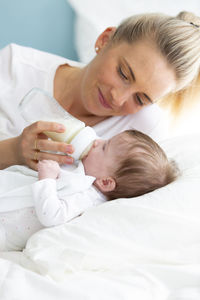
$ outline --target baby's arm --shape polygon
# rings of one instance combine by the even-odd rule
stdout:
[[[50,178],[53,179],[57,179],[60,173],[60,168],[59,164],[55,161],[51,160],[43,160],[38,162],[38,176],[39,180]]]
[[[60,199],[57,192],[56,179],[59,175],[60,171],[60,167],[56,162],[52,161],[47,161],[48,163],[41,161],[38,166],[38,174],[40,180],[32,184],[32,191],[33,199],[35,206],[36,213],[40,223],[46,227],[56,226],[67,222],[78,216],[85,211],[85,210],[94,205],[91,200],[94,196],[90,197],[87,190],[82,192],[76,193],[72,195],[67,195]]]
[[[67,221],[67,207],[63,201],[58,198],[56,180],[59,176],[60,172],[60,168],[59,164],[55,161],[49,160],[43,160],[38,162],[38,174],[39,182],[37,182],[32,186],[33,200],[34,200],[36,213],[39,220],[43,225],[47,227],[61,224]]]

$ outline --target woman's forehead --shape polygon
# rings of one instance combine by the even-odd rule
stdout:
[[[129,72],[130,69],[134,75],[138,88],[145,93],[152,99],[155,100],[165,95],[173,89],[175,88],[176,84],[175,74],[165,58],[159,51],[153,42],[148,40],[140,40],[136,42],[131,44],[126,42],[122,42],[116,45],[116,54],[119,61],[125,61]]]

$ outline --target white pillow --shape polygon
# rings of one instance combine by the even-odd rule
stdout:
[[[147,0],[140,1],[126,0],[103,0],[99,1],[89,0],[67,0],[75,11],[76,15],[75,38],[76,49],[79,57],[80,61],[86,63],[90,61],[95,54],[94,50],[94,46],[97,36],[107,27],[112,26],[116,26],[125,18],[131,15],[140,13],[151,12],[160,12],[168,14],[175,15],[179,12],[184,10],[196,12],[200,11],[200,4],[199,0],[177,0],[172,2],[164,0],[151,0],[150,2]]]
[[[200,135],[176,137],[163,142],[161,146],[165,149],[168,155],[176,160],[180,168],[182,174],[176,181],[162,188],[148,194],[133,199],[120,199],[109,202],[89,210],[80,217],[62,226],[42,230],[31,237],[23,253],[34,262],[41,274],[45,274],[59,280],[65,277],[66,273],[82,271],[119,270],[127,266],[148,265],[163,265],[170,266],[200,263],[200,245],[199,241],[200,231],[200,207],[199,194],[200,172]]]

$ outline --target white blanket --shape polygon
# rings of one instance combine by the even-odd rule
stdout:
[[[42,230],[31,237],[23,253],[1,253],[1,282],[0,299],[15,299],[16,294],[20,300],[36,298],[41,299],[92,299],[99,300],[106,299],[119,300],[123,299],[152,300],[200,300],[200,213],[199,189],[200,175],[200,135],[170,139],[162,144],[168,155],[176,160],[181,170],[181,176],[176,182],[146,195],[131,199],[120,199],[116,201],[108,202],[89,210],[80,217],[65,225]]]

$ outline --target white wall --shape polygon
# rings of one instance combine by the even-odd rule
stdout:
[[[160,12],[168,14],[175,15],[179,12],[185,10],[194,12],[200,16],[200,0],[67,0],[72,6],[74,8],[77,15],[76,26],[76,45],[79,57],[82,62],[87,62],[93,57],[94,53],[94,44],[97,37],[106,27],[111,26],[115,26],[119,24],[123,19],[133,14],[148,12]]]

